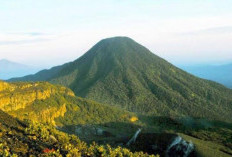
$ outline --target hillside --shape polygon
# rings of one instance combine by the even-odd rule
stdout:
[[[86,125],[99,125],[97,128],[104,130],[112,127],[112,125],[102,128],[102,125],[113,123],[133,123],[130,118],[137,117],[136,114],[128,112],[116,107],[105,105],[92,101],[77,97],[75,97],[74,93],[69,89],[59,85],[53,85],[47,82],[35,82],[31,83],[27,82],[13,83],[8,83],[0,81],[0,109],[15,117],[16,117],[22,120],[27,119],[37,122],[47,123],[60,128],[64,131],[76,134],[77,133],[74,128],[78,126],[81,128]],[[136,130],[135,129],[128,129],[128,132]],[[95,128],[91,126],[90,130]],[[117,130],[117,128],[113,129],[112,131]]]
[[[110,105],[103,105],[99,103],[82,98],[76,97],[70,89],[57,85],[53,85],[47,82],[36,82],[32,83],[28,82],[12,83],[0,82],[0,100],[1,104],[0,111],[0,156],[5,154],[23,156],[27,154],[39,156],[53,155],[72,156],[94,156],[103,156],[121,154],[132,156],[149,156],[141,152],[139,153],[131,153],[141,151],[164,156],[172,142],[176,138],[184,137],[184,143],[192,140],[195,148],[191,156],[197,156],[211,157],[213,153],[223,157],[229,157],[232,153],[232,143],[231,138],[232,129],[230,124],[203,119],[183,118],[175,118],[151,116],[138,115]],[[138,135],[138,140],[130,146],[125,145],[137,130],[142,128],[142,132]],[[178,148],[170,150],[172,157],[174,152],[178,154],[185,152],[185,146],[181,144],[174,147]],[[98,144],[90,145],[95,140]],[[73,134],[79,136],[68,135],[64,133]],[[157,146],[153,150],[153,144]]]
[[[229,88],[232,88],[232,64],[227,64],[223,65],[211,65],[193,66],[180,66],[181,68],[194,75],[202,78],[207,79],[214,81],[215,81],[224,85]]]
[[[13,157],[36,156],[43,157],[47,156],[66,157],[76,157],[83,156],[81,157],[100,156],[122,156],[120,155],[126,156],[139,157],[137,156],[146,157],[150,156],[155,157],[154,155],[149,155],[141,152],[131,153],[128,149],[120,147],[114,148],[108,145],[98,145],[96,144],[88,145],[77,137],[72,135],[68,135],[55,129],[53,126],[45,125],[41,123],[29,121],[21,121],[17,119],[12,117],[6,113],[0,110],[0,156],[9,157]]]
[[[21,77],[26,75],[33,74],[39,71],[41,68],[34,67],[18,63],[13,62],[5,59],[1,59],[3,60],[0,60],[0,79],[7,80],[5,79],[9,79],[13,77]]]
[[[28,83],[24,82],[18,83],[12,83],[0,82],[0,109],[9,113],[22,119],[25,118],[42,121],[43,122],[48,122],[55,123],[54,120],[56,117],[63,116],[66,111],[66,103],[63,96],[67,95],[74,96],[74,93],[70,89],[60,86],[56,86],[46,82],[42,82]],[[41,101],[42,103],[37,103]],[[29,107],[31,110],[29,111]]]
[[[88,146],[84,142],[80,141],[77,137],[68,135],[58,131],[57,128],[62,131],[80,136],[80,138],[90,143],[96,140],[103,141],[110,141],[110,144],[117,140],[121,140],[122,137],[128,141],[130,135],[134,133],[138,127],[134,124],[138,119],[136,114],[125,111],[116,107],[101,104],[75,96],[73,92],[69,89],[59,85],[53,85],[47,82],[25,82],[9,83],[0,81],[0,156],[9,156],[13,155],[24,156],[27,154],[39,156],[54,155],[56,156],[61,155],[78,156],[82,153],[82,156],[104,156],[121,154],[133,156],[149,156],[143,153],[132,153],[127,149],[118,147],[117,143],[113,149],[109,145],[100,146],[95,144]],[[11,117],[10,115],[14,116],[15,118]]]
[[[176,67],[154,54],[144,47],[131,39],[126,37],[116,37],[114,38],[104,39],[91,48],[87,53],[75,61],[46,71],[42,71],[34,75],[21,78],[12,79],[11,81],[46,80],[52,83],[64,85],[72,89],[76,95],[90,99],[101,103],[119,106],[130,111],[142,114],[169,116],[182,116],[205,117],[211,119],[227,121],[232,121],[231,115],[232,111],[232,91],[217,83],[198,78]],[[41,75],[46,77],[40,77]]]

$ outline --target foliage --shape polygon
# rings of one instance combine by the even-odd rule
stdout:
[[[0,143],[0,156],[5,157],[18,157],[18,155],[14,154],[12,154],[11,155],[10,150],[6,143]]]
[[[108,145],[99,145],[95,143],[88,146],[85,142],[82,141],[77,137],[73,135],[68,135],[55,129],[52,125],[46,125],[41,123],[29,121],[23,122],[14,127],[5,127],[9,125],[8,124],[9,116],[3,112],[0,112],[3,115],[0,117],[7,117],[8,120],[2,122],[0,126],[0,130],[4,130],[6,131],[1,131],[2,135],[0,139],[0,156],[14,156],[12,157],[20,156],[24,156],[29,153],[29,155],[42,156],[40,157],[47,156],[60,157],[65,156],[70,157],[81,156],[85,157],[96,156],[126,156],[130,157],[135,156],[145,157],[152,156],[154,157],[154,155],[150,155],[139,152],[132,153],[127,149],[119,147],[113,148]],[[11,121],[19,121],[12,117]],[[24,146],[26,148],[20,148]]]
[[[154,132],[160,132],[176,134],[176,133],[187,140],[193,142],[196,148],[196,151],[197,155],[195,156],[202,156],[206,157],[217,156],[228,157],[232,155],[232,127],[231,123],[228,123],[219,121],[215,121],[204,119],[199,118],[183,117],[176,118],[170,117],[152,117],[150,116],[147,118],[143,116],[139,118],[145,121],[147,127],[155,126],[156,127],[151,129],[153,130],[157,130]],[[147,122],[147,119],[151,120]]]
[[[116,37],[114,38],[104,39],[91,48],[85,55],[74,61],[47,71],[43,71],[35,75],[17,79],[14,80],[32,80],[36,79],[49,81],[53,83],[60,84],[70,87],[74,91],[76,95],[94,100],[101,103],[119,106],[127,110],[143,114],[166,116],[178,116],[187,115],[193,117],[205,117],[213,120],[232,121],[231,112],[232,114],[232,91],[219,84],[206,80],[200,79],[181,70],[159,57],[150,52],[149,50],[129,38],[123,37]],[[41,75],[46,76],[50,77],[41,77]]]
[[[59,117],[59,118],[55,120],[59,123],[56,124],[68,125],[72,125],[83,124],[81,125],[88,124],[102,124],[112,122],[129,122],[130,118],[131,117],[135,115],[135,114],[113,106],[105,105],[92,101],[78,97],[73,97],[67,96],[64,98],[68,101],[67,107],[67,111],[64,116],[65,117]]]
[[[109,132],[107,137],[103,141],[115,141],[121,138],[128,137],[138,128],[143,128],[143,132],[159,132],[178,133],[182,136],[193,141],[196,146],[196,150],[199,156],[227,156],[232,155],[232,143],[231,136],[232,132],[231,123],[225,123],[232,121],[232,91],[216,83],[198,78],[187,73],[175,67],[164,60],[153,54],[147,49],[128,38],[120,37],[102,40],[84,55],[75,61],[64,65],[40,72],[35,75],[22,78],[22,80],[44,80],[70,87],[77,95],[91,99],[91,100],[75,97],[73,93],[69,89],[59,86],[40,82],[38,87],[32,86],[34,83],[21,82],[10,85],[0,81],[0,95],[16,98],[14,102],[28,101],[24,105],[20,106],[21,103],[16,104],[12,103],[2,108],[8,111],[11,110],[9,113],[17,117],[34,120],[28,123],[26,128],[9,117],[5,118],[0,118],[0,122],[4,123],[7,122],[7,126],[1,128],[2,135],[1,142],[4,149],[9,154],[14,154],[23,155],[29,152],[38,156],[106,156],[110,154],[110,156],[147,156],[147,154],[142,153],[132,153],[127,149],[119,147],[112,148],[110,145],[100,145],[95,143],[88,145],[75,136],[67,135],[55,129],[54,125],[68,129],[71,125],[76,129],[77,126],[85,127],[88,125],[104,128]],[[33,93],[35,90],[42,99],[33,99],[32,102],[28,95]],[[87,136],[86,141],[102,141],[101,137]],[[12,145],[12,136],[19,141]],[[48,89],[50,94],[42,93]],[[120,137],[116,136],[120,133],[124,134]],[[38,122],[38,121],[47,123],[47,125]],[[13,122],[17,129],[10,123]],[[137,122],[135,117],[139,117]]]

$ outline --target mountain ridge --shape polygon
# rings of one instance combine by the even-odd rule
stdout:
[[[6,59],[1,59],[0,62],[0,79],[4,79],[5,80],[13,77],[17,77],[18,75],[18,77],[28,75],[28,74],[32,74],[37,72],[41,69],[40,68],[27,65],[10,61]]]
[[[146,114],[170,116],[183,116],[204,117],[212,119],[225,120],[232,121],[229,115],[232,113],[232,99],[231,97],[232,91],[217,83],[210,81],[198,78],[174,66],[168,62],[154,54],[146,48],[128,37],[115,37],[101,40],[82,56],[76,60],[59,67],[57,71],[52,70],[43,72],[44,75],[50,77],[46,81],[57,84],[62,84],[72,89],[76,95],[90,99],[105,104],[109,104],[119,106],[130,111],[142,114]],[[31,76],[19,79],[12,80],[33,80]],[[58,67],[53,68],[57,69]]]
[[[54,85],[47,82],[23,82],[9,83],[0,81],[0,110],[9,113],[9,114],[22,120],[25,119],[29,119],[37,122],[48,123],[56,126],[58,122],[59,126],[74,125],[79,125],[83,123],[86,124],[87,122],[100,124],[112,121],[123,121],[130,122],[130,118],[133,116],[137,116],[133,113],[130,113],[119,108],[113,106],[105,105],[79,97],[76,97],[72,90],[60,85]],[[105,111],[110,111],[109,113]]]

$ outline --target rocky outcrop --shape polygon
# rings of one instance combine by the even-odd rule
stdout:
[[[29,119],[34,121],[38,121],[55,125],[55,119],[59,117],[63,117],[67,110],[66,107],[66,101],[65,96],[75,96],[73,92],[69,89],[62,86],[57,85],[53,85],[47,82],[24,83],[24,82],[13,83],[9,83],[0,81],[0,109],[20,119]]]
[[[188,142],[178,135],[174,134],[166,133],[142,133],[140,134],[139,134],[135,142],[130,145],[131,149],[135,151],[143,151],[149,153],[147,154],[152,154],[157,153],[161,156],[166,157],[195,157],[194,146],[192,142]]]
[[[185,141],[182,137],[178,136],[175,138],[174,138],[170,145],[168,147],[166,151],[166,157],[189,157],[190,155],[193,151],[194,150],[194,146],[192,142],[189,142]]]
[[[36,115],[38,121],[43,121],[41,122],[49,123],[55,126],[56,125],[55,122],[55,118],[62,117],[63,117],[67,110],[66,108],[66,104],[63,104],[62,106],[58,108],[56,107],[51,107],[41,111],[42,112],[37,113],[37,117]]]
[[[56,86],[46,82],[26,83],[8,83],[0,81],[0,108],[4,111],[12,111],[24,108],[29,105],[33,103],[36,100],[44,100],[48,98],[52,95],[58,94],[74,96],[74,94],[70,89],[60,86]]]

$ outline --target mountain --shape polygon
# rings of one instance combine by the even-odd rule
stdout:
[[[9,81],[26,81],[45,80],[49,82],[66,86],[72,89],[76,95],[90,99],[104,104],[108,104],[118,106],[129,111],[141,114],[160,116],[177,116],[204,117],[209,119],[227,121],[231,122],[232,104],[232,91],[217,83],[210,81],[198,78],[174,66],[168,62],[152,53],[148,49],[129,38],[125,37],[115,37],[106,39],[100,41],[81,57],[74,61],[61,66],[55,67],[49,70],[39,72],[37,74],[20,78],[12,79]]]
[[[38,68],[22,64],[16,63],[11,61],[5,60],[7,59],[4,59],[0,60],[0,79],[4,80],[9,79],[13,77],[21,77],[26,75],[33,74],[39,71],[41,69],[39,68]]]
[[[190,73],[194,75],[202,78],[207,79],[214,81],[215,81],[224,85],[229,88],[232,88],[232,64],[227,64],[223,65],[211,65],[193,66],[181,66],[179,67]]]

